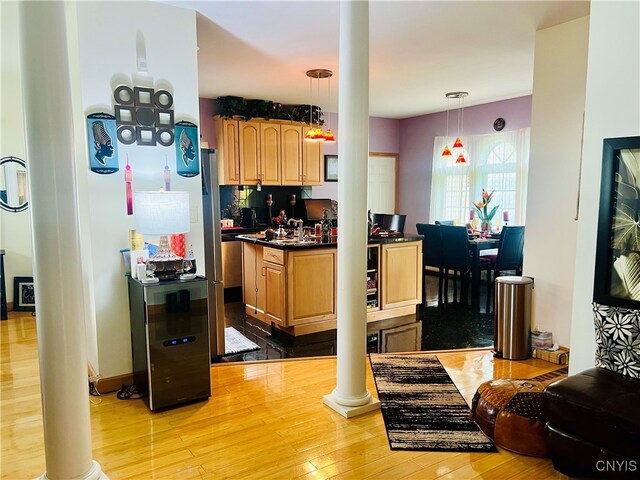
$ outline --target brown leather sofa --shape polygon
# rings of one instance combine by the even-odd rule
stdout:
[[[570,476],[613,478],[640,478],[640,379],[631,377],[602,368],[593,368],[554,383],[547,387],[543,394],[543,412],[547,420],[548,446],[555,469]]]

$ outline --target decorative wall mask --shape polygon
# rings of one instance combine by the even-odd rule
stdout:
[[[115,116],[118,127],[118,139],[124,144],[134,144],[148,146],[154,146],[158,143],[162,146],[171,146],[174,142],[174,126],[173,97],[167,90],[155,90],[151,88],[139,87],[131,87],[124,85],[120,85],[113,92],[115,103]]]
[[[101,174],[111,174],[119,171],[119,163],[116,136],[116,117],[107,113],[96,113],[87,116],[88,146],[91,171]]]
[[[190,177],[197,176],[200,172],[198,148],[198,129],[196,125],[190,122],[182,121],[175,124],[176,150],[176,160],[177,166],[176,170],[177,174],[186,177]]]

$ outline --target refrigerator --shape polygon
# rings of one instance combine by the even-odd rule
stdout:
[[[220,222],[220,200],[217,159],[215,149],[201,149],[203,212],[204,243],[205,265],[205,274],[207,279],[208,299],[208,310],[211,357],[212,362],[225,353],[225,342],[224,331],[225,327],[224,304],[224,291],[222,277],[221,233]]]

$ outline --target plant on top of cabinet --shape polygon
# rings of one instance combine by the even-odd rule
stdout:
[[[310,112],[310,105],[306,104],[296,105],[284,105],[270,101],[258,99],[247,100],[241,97],[233,96],[221,96],[216,99],[221,108],[220,115],[223,119],[227,119],[237,116],[242,117],[245,121],[254,118],[263,118],[267,120],[273,119],[307,123],[310,121],[314,124],[324,125],[322,108],[315,106],[311,106],[311,115]]]

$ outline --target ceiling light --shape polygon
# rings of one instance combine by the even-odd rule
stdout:
[[[320,125],[320,109],[318,105],[316,110],[318,118],[317,127],[314,128],[313,123],[313,104],[310,104],[310,127],[305,136],[305,140],[318,142],[323,141],[335,142],[335,138],[332,132],[328,139],[326,135],[325,135]],[[330,78],[333,73],[331,70],[323,69],[314,69],[306,71],[306,75],[310,78],[310,99],[312,102],[312,79],[316,78],[317,82],[318,103],[319,103],[319,84],[320,79]]]
[[[467,162],[463,151],[464,147],[461,138],[463,135],[463,126],[464,104],[464,98],[468,97],[468,92],[458,91],[456,92],[450,92],[446,93],[447,99],[455,98],[459,100],[458,107],[458,113],[457,117],[458,129],[458,135],[452,146],[453,149],[460,149],[455,164],[463,164]],[[446,146],[442,156],[448,156],[444,153],[449,150]],[[448,131],[448,109],[447,111],[447,133]],[[450,150],[448,155],[451,155]]]

